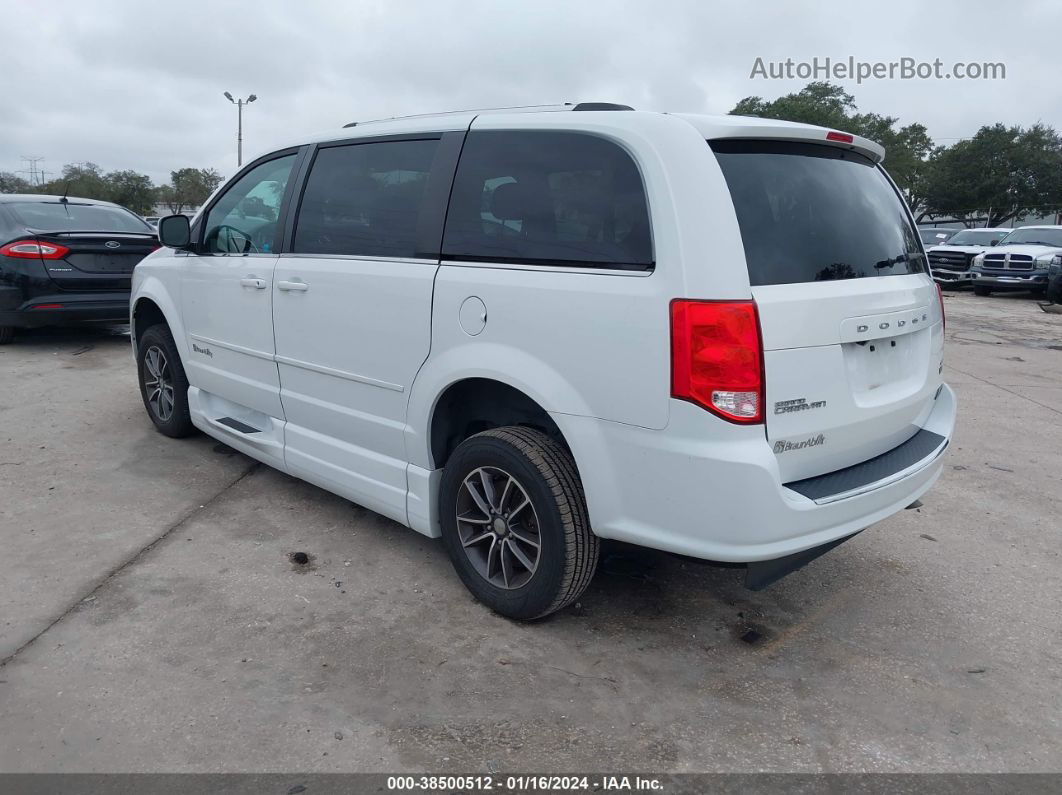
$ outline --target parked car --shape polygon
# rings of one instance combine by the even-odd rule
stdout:
[[[157,216],[149,216],[142,219],[147,223],[154,228],[157,229],[158,223],[161,217]]]
[[[1056,260],[1049,266],[1048,281],[1048,285],[1046,289],[1046,297],[1052,302],[1058,304],[1062,304],[1062,260]]]
[[[1014,230],[990,251],[974,256],[971,267],[975,294],[985,297],[994,291],[1030,290],[1039,293],[1045,292],[1048,284],[1049,270],[1052,264],[1062,263],[1062,226],[1023,226]]]
[[[505,616],[529,620],[560,609],[578,597],[594,575],[601,539],[616,539],[698,558],[748,564],[746,584],[757,589],[915,501],[938,479],[955,420],[956,398],[942,380],[943,308],[911,216],[882,167],[880,146],[847,133],[764,119],[573,108],[463,113],[364,123],[257,157],[219,190],[193,222],[175,215],[160,220],[163,248],[135,269],[132,321],[141,392],[148,415],[162,433],[179,438],[198,428],[257,459],[443,541],[459,576],[477,598]]]
[[[16,329],[90,321],[128,321],[130,281],[134,266],[146,255],[158,247],[155,230],[129,210],[108,202],[46,195],[0,194],[0,344],[12,342]]]
[[[962,230],[946,228],[919,228],[918,231],[919,236],[924,246],[930,246],[939,245],[946,242],[953,236]]]
[[[1013,230],[1006,228],[980,228],[961,230],[942,244],[927,249],[927,255],[933,278],[942,285],[960,286],[967,283],[972,283],[973,277],[970,268],[973,257],[996,245]]]

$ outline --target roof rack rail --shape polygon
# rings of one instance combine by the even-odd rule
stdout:
[[[410,119],[434,117],[441,117],[469,113],[529,112],[540,110],[572,110],[578,107],[566,102],[561,104],[551,104],[468,109],[442,112],[405,115],[378,119],[351,122],[342,126],[346,128],[352,128],[360,125]]]
[[[572,109],[574,111],[634,111],[633,107],[623,104],[603,102],[583,102],[575,105]]]

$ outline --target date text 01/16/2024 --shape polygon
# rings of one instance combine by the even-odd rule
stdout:
[[[388,791],[480,791],[537,792],[590,790],[597,791],[660,791],[664,788],[660,779],[638,776],[604,776],[592,779],[588,776],[514,775],[502,776],[498,775],[444,775],[440,776],[389,776],[387,780]]]

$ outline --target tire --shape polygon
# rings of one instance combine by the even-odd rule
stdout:
[[[8,326],[0,326],[0,345],[10,344],[14,340],[15,332],[14,327]]]
[[[138,381],[145,408],[156,428],[167,437],[180,438],[190,436],[196,430],[191,422],[188,405],[188,382],[175,344],[167,325],[158,324],[148,328],[139,340],[137,348]],[[163,379],[156,378],[156,373],[161,367]],[[157,385],[160,379],[164,385],[160,390]]]
[[[573,459],[560,443],[543,433],[524,427],[510,426],[482,432],[463,441],[448,460],[441,481],[439,503],[443,542],[460,579],[478,600],[499,614],[518,620],[539,619],[563,608],[579,597],[591,581],[599,560],[599,539],[591,532],[582,485]],[[493,499],[485,488],[484,477],[492,484]],[[481,510],[485,497],[492,511]],[[459,522],[458,512],[469,519]],[[538,540],[537,552],[532,542]]]
[[[991,290],[986,287],[974,284],[973,288],[974,294],[978,296],[987,296],[991,295]]]

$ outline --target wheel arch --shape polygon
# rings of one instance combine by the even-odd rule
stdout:
[[[429,470],[438,469],[432,447],[432,431],[443,396],[459,383],[472,380],[495,382],[520,394],[548,419],[553,427],[545,426],[570,448],[569,441],[560,429],[562,413],[593,416],[584,396],[559,372],[544,361],[519,348],[495,343],[470,342],[431,356],[418,373],[412,385],[406,415],[406,444],[407,458],[414,466]],[[558,406],[563,406],[565,411],[559,412]]]
[[[139,340],[147,328],[160,322],[165,323],[169,328],[181,358],[186,358],[185,337],[177,308],[164,289],[157,289],[163,286],[152,278],[141,285],[132,302],[130,314],[130,333],[135,357]]]
[[[432,469],[441,469],[460,442],[485,430],[509,426],[523,426],[542,431],[569,449],[568,443],[556,422],[539,402],[518,387],[499,379],[481,376],[470,376],[451,382],[440,392],[433,404],[427,427],[427,438]]]

